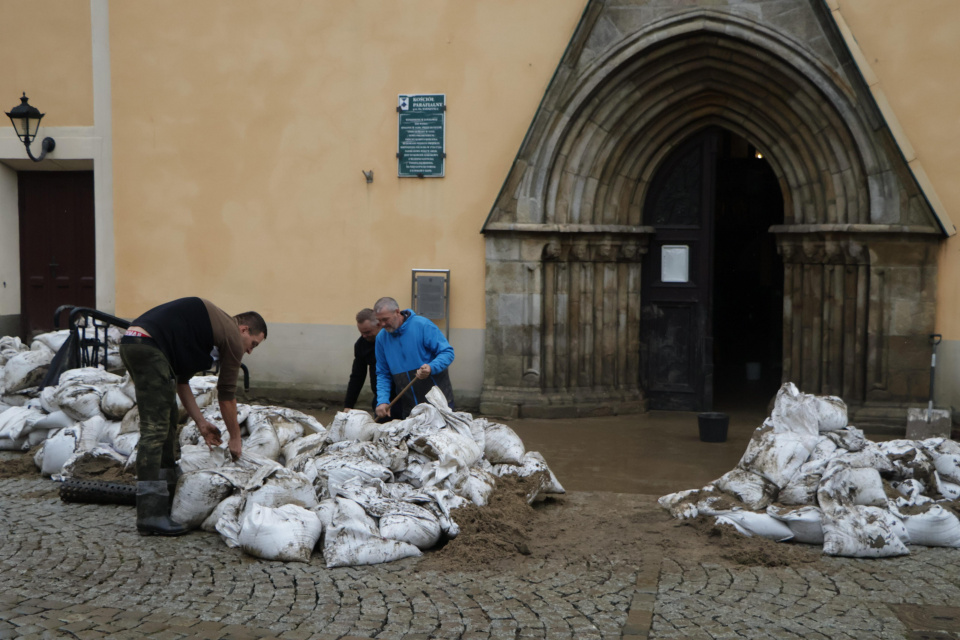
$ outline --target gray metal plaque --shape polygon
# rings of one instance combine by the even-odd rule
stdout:
[[[445,315],[445,276],[416,276],[416,298],[418,314],[433,320],[444,319]]]

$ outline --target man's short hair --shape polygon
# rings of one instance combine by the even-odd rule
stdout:
[[[262,334],[265,340],[267,336],[267,326],[262,316],[253,310],[233,316],[239,326],[243,325],[247,326],[253,335]]]
[[[374,308],[375,313],[379,313],[385,311],[395,311],[399,310],[399,306],[396,300],[391,297],[382,297],[375,303]]]
[[[374,310],[369,308],[364,308],[356,314],[356,320],[357,324],[361,324],[365,322],[372,322],[376,324],[377,322],[376,316]]]

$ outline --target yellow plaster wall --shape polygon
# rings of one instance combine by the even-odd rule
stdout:
[[[110,4],[118,315],[131,317],[157,303],[183,295],[206,295],[231,312],[255,307],[272,322],[352,325],[355,312],[385,294],[409,305],[411,268],[448,268],[452,270],[451,326],[459,328],[484,328],[484,243],[479,231],[582,12],[586,0],[406,0],[402,2],[323,0],[305,3],[276,0],[197,2],[190,0],[141,0]],[[448,99],[445,179],[397,179],[397,95],[401,93],[445,93]],[[374,170],[374,182],[367,185],[362,170]]]
[[[76,0],[0,0],[0,42],[9,56],[3,61],[0,76],[0,111],[5,112],[18,105],[20,96],[25,91],[31,104],[46,114],[40,128],[51,126],[93,126],[92,48],[91,41],[90,3]],[[11,127],[6,116],[0,126]]]
[[[840,12],[853,34],[876,81],[944,207],[955,223],[960,221],[960,182],[956,178],[960,160],[960,84],[956,81],[957,65],[960,60],[960,3],[955,0],[831,0],[831,5]],[[960,234],[943,241],[939,264],[937,329],[947,341],[960,339]]]

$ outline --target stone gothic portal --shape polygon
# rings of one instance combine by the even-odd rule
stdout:
[[[498,415],[565,416],[635,412],[651,407],[703,410],[754,387],[760,398],[788,380],[805,392],[838,395],[848,403],[855,424],[904,424],[908,404],[924,402],[935,310],[936,254],[943,231],[879,111],[825,3],[815,0],[746,3],[705,0],[677,3],[654,0],[590,0],[483,228],[487,248],[485,361],[481,411]]]

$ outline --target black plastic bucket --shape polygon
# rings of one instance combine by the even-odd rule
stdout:
[[[725,442],[727,437],[729,418],[728,414],[717,412],[706,412],[698,414],[698,419],[700,440],[706,442]]]

